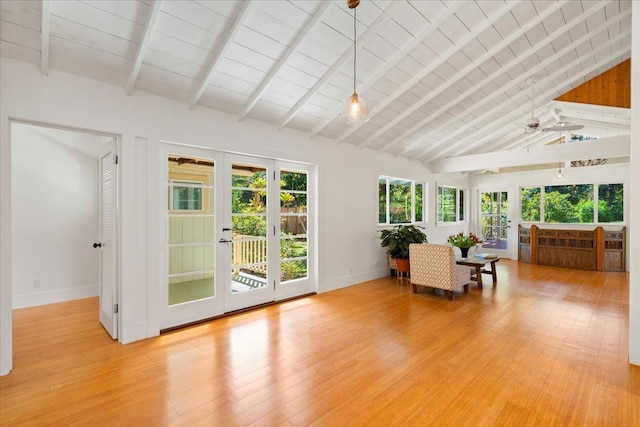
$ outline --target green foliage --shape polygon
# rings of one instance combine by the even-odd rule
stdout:
[[[409,259],[409,244],[414,243],[424,243],[428,241],[426,235],[421,231],[422,227],[411,225],[399,225],[394,228],[389,230],[382,230],[380,238],[381,242],[381,246],[387,248],[387,253],[393,258]]]
[[[602,184],[598,186],[598,197],[599,201],[598,206],[598,222],[605,223],[622,222],[624,217],[624,203],[623,184]]]
[[[295,260],[293,261],[289,261],[281,262],[280,266],[281,274],[281,282],[284,282],[301,278],[307,277],[307,267],[306,260]]]
[[[438,221],[443,222],[454,222],[457,220],[456,211],[456,203],[457,189],[450,187],[438,187]]]
[[[594,221],[593,212],[593,185],[590,184],[586,185],[573,185],[551,186],[545,187],[545,222],[554,223],[591,223]]]
[[[389,185],[389,206],[390,224],[396,224],[411,223],[412,221],[411,215],[412,211],[412,186],[410,181],[394,180],[390,180]]]
[[[522,221],[530,221],[535,222],[540,221],[540,197],[541,193],[539,187],[535,187],[531,188],[521,188],[521,215]]]

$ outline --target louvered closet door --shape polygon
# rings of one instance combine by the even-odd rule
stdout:
[[[116,294],[117,290],[116,281],[117,276],[116,271],[116,231],[117,167],[115,153],[116,140],[114,139],[106,144],[100,162],[100,254],[99,258],[100,278],[100,320],[103,326],[113,338],[117,338],[117,301]]]

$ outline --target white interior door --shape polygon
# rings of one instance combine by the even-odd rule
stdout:
[[[224,312],[224,301],[221,280],[222,251],[217,241],[221,236],[222,196],[221,184],[222,156],[213,151],[175,145],[166,144],[161,147],[161,224],[165,225],[160,234],[160,240],[166,242],[166,251],[161,254],[161,259],[166,261],[163,269],[161,291],[161,330],[213,317]]]
[[[99,293],[100,321],[109,334],[115,339],[118,337],[117,275],[117,247],[116,243],[117,229],[117,169],[116,142],[115,138],[105,145],[100,161],[100,171],[99,242],[95,243],[94,247],[100,250],[99,263]]]

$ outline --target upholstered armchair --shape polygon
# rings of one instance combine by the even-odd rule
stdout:
[[[410,256],[410,275],[413,292],[417,294],[417,286],[422,286],[446,290],[445,291],[449,300],[453,300],[453,290],[463,287],[466,294],[468,292],[470,280],[470,271],[468,267],[461,266],[456,264],[453,248],[449,245],[439,244],[412,244],[409,246]]]

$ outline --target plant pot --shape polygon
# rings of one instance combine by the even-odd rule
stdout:
[[[409,259],[396,258],[395,260],[397,266],[397,270],[403,272],[407,272],[410,270],[410,266]]]
[[[462,258],[466,258],[468,257],[468,253],[470,248],[459,248],[461,251]]]

